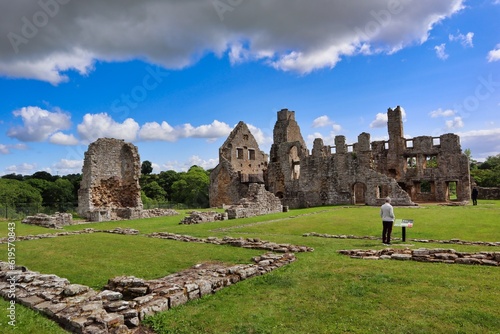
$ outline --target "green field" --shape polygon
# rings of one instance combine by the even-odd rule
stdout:
[[[129,236],[100,233],[16,242],[16,262],[32,270],[67,278],[72,282],[101,289],[109,278],[120,275],[132,275],[147,279],[161,277],[205,261],[221,261],[227,263],[250,263],[252,257],[265,251],[147,238],[144,234],[160,231],[203,237],[213,236],[254,237],[275,242],[311,246],[315,252],[296,254],[297,261],[266,275],[243,281],[216,293],[147,319],[145,323],[157,333],[500,333],[500,304],[499,267],[457,265],[404,261],[352,259],[337,252],[342,249],[382,249],[381,240],[303,237],[310,232],[380,237],[382,227],[377,207],[357,206],[334,206],[294,210],[289,212],[257,217],[196,225],[178,225],[182,216],[77,225],[65,228],[70,231],[91,227],[98,229],[110,229],[116,227],[139,229],[141,235]],[[480,201],[478,206],[442,206],[432,205],[415,208],[395,208],[396,217],[414,219],[414,227],[407,230],[407,241],[393,240],[394,248],[452,248],[458,251],[500,251],[500,247],[411,242],[412,237],[418,239],[483,241],[500,242],[500,201]],[[65,333],[57,325],[32,311],[17,305],[16,328],[7,325],[7,302],[0,299],[0,333]],[[16,235],[38,234],[56,231],[16,223]],[[7,222],[0,222],[0,237],[8,236]],[[7,260],[6,245],[0,245],[0,260]],[[394,228],[392,237],[401,237],[401,228]]]

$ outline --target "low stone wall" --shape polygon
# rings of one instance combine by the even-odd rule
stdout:
[[[27,224],[39,226],[49,228],[60,229],[64,226],[73,225],[73,219],[72,214],[68,213],[60,213],[58,212],[53,215],[49,215],[41,213],[39,213],[33,216],[28,216],[22,220],[22,223]]]
[[[98,230],[91,228],[86,228],[82,230],[77,231],[65,232],[52,233],[48,233],[33,235],[16,236],[16,242],[21,241],[37,240],[39,239],[52,238],[65,236],[95,233],[109,233],[120,234],[135,235],[139,234],[139,231],[134,229],[117,227],[111,230]],[[5,238],[0,238],[0,244],[8,243],[8,237],[3,237]]]
[[[146,209],[141,211],[141,218],[150,218],[168,216],[173,216],[178,215],[180,214],[176,210],[170,209],[152,208],[154,209]]]
[[[200,264],[186,270],[156,280],[145,280],[131,276],[120,276],[109,280],[103,291],[96,291],[86,286],[71,283],[65,278],[31,271],[21,266],[13,266],[0,260],[0,295],[7,300],[12,300],[12,286],[15,286],[15,301],[40,312],[58,323],[64,328],[74,333],[90,334],[101,333],[122,334],[140,332],[139,325],[144,318],[158,312],[164,311],[208,294],[214,293],[225,287],[251,277],[262,275],[297,260],[292,252],[301,252],[314,251],[311,247],[279,244],[252,238],[247,239],[226,237],[222,239],[211,237],[205,239],[162,232],[148,235],[152,237],[170,239],[187,242],[203,242],[221,245],[270,250],[274,251],[252,258],[253,264],[226,265],[221,263],[212,263]],[[100,232],[137,235],[139,230],[118,227],[112,230],[96,230],[89,228],[81,231],[18,237],[16,241],[37,239],[79,234]]]
[[[155,232],[148,235],[149,237],[189,242],[209,243],[219,245],[229,245],[237,247],[266,250],[279,253],[296,252],[310,252],[315,250],[311,247],[286,244],[280,244],[262,240],[255,238],[234,238],[226,236],[221,239],[214,237],[209,237],[205,239],[185,235],[181,235],[165,232]]]
[[[478,191],[478,199],[496,200],[500,200],[500,187],[477,187]]]
[[[494,246],[500,246],[500,242],[495,242],[473,241],[466,241],[458,239],[443,240],[431,239],[409,239],[405,239],[412,242],[431,243],[451,244],[466,245]],[[317,237],[329,238],[344,239],[357,239],[376,240],[380,240],[380,237],[370,236],[341,235],[334,235],[321,233],[311,232],[309,233],[304,233],[303,236],[306,237],[310,236]],[[401,238],[396,237],[392,237],[391,240],[401,240]]]
[[[157,217],[178,215],[179,213],[172,209],[164,209],[156,208],[152,209],[126,208],[115,208],[98,208],[86,211],[87,220],[91,222],[113,221],[118,220],[125,220]]]
[[[182,221],[178,224],[197,224],[210,222],[227,220],[229,218],[228,217],[227,213],[221,213],[213,211],[202,211],[204,212],[196,211],[191,211],[188,216],[181,220]]]
[[[436,262],[454,264],[482,265],[495,266],[500,266],[500,252],[480,252],[476,253],[466,252],[459,252],[452,249],[441,249],[443,248],[431,249],[423,248],[412,250],[407,248],[405,249],[399,249],[388,248],[380,250],[339,250],[339,254],[347,255],[352,258],[377,260],[380,259],[405,260],[409,260],[434,263]]]
[[[131,276],[122,276],[110,279],[104,291],[97,291],[83,285],[70,283],[67,279],[52,275],[31,271],[23,267],[11,267],[8,263],[0,261],[0,295],[7,300],[11,300],[38,311],[55,321],[70,332],[87,334],[102,333],[120,334],[134,333],[141,320],[157,312],[161,312],[209,294],[214,293],[225,287],[255,276],[262,275],[296,260],[295,255],[288,253],[280,255],[269,253],[253,258],[254,264],[235,265],[229,266],[222,264],[199,264],[187,270],[154,280],[144,280]],[[14,283],[15,293],[11,292]]]

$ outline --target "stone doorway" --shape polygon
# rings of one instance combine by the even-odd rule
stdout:
[[[366,198],[365,200],[366,190],[366,184],[359,182],[358,182],[354,184],[353,189],[354,198],[353,200],[355,205],[362,205],[366,204]]]

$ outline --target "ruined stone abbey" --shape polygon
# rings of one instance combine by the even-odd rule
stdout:
[[[219,150],[219,163],[210,175],[210,206],[232,205],[237,203],[246,195],[250,185],[256,183],[264,185],[267,190],[279,198],[284,206],[292,208],[327,205],[352,204],[381,205],[385,197],[390,196],[394,205],[414,205],[419,202],[470,201],[470,178],[468,157],[461,150],[459,135],[445,134],[438,137],[422,136],[411,138],[404,138],[401,110],[399,106],[394,109],[387,109],[389,141],[370,141],[370,133],[361,133],[358,137],[358,142],[351,145],[346,144],[345,136],[335,136],[335,146],[325,146],[322,139],[316,138],[311,153],[306,146],[295,118],[295,112],[284,109],[277,112],[277,119],[273,133],[273,142],[269,156],[260,150],[255,139],[244,122],[240,122],[234,129]],[[451,196],[452,191],[456,194],[456,198]]]

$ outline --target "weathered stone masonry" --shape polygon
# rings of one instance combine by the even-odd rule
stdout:
[[[500,252],[481,252],[477,253],[467,252],[459,252],[452,249],[432,249],[422,248],[413,250],[409,249],[397,249],[387,248],[382,250],[343,250],[337,251],[341,254],[350,256],[351,258],[377,260],[379,259],[404,260],[410,260],[422,262],[439,263],[476,265],[495,266],[499,266],[500,262]]]
[[[106,138],[101,138],[90,144],[85,154],[82,179],[78,195],[78,213],[91,221],[140,218],[140,214],[143,208],[141,197],[139,181],[140,175],[140,158],[136,146],[118,139]]]
[[[265,184],[264,172],[267,168],[268,160],[268,156],[260,150],[257,142],[245,123],[239,122],[233,130],[219,150],[219,163],[210,174],[210,184],[209,192],[210,206],[215,207],[237,204],[241,198],[245,197],[248,191],[249,184],[254,183]]]
[[[0,261],[0,295],[6,299],[10,299],[11,285],[15,281],[15,301],[28,307],[41,312],[58,323],[66,329],[74,333],[92,334],[97,333],[126,334],[135,332],[140,322],[146,317],[218,291],[223,288],[249,278],[265,274],[297,260],[292,252],[305,252],[314,251],[310,247],[285,244],[278,244],[254,238],[236,238],[226,237],[222,239],[210,237],[205,239],[163,232],[150,234],[150,237],[188,242],[197,242],[267,250],[282,254],[268,253],[252,258],[253,264],[225,265],[221,263],[200,264],[183,271],[157,279],[145,280],[131,276],[120,276],[109,280],[103,291],[97,291],[79,284],[72,284],[66,279],[53,275],[34,272],[20,266],[14,267],[5,262]],[[138,234],[137,230],[117,228],[106,232],[125,234]],[[98,232],[92,229],[85,229],[82,233]],[[68,232],[56,236],[72,235],[76,232]]]
[[[145,280],[131,276],[123,276],[112,278],[102,292],[83,285],[70,283],[67,279],[52,275],[31,271],[23,267],[16,267],[12,271],[8,263],[0,261],[0,296],[9,300],[11,282],[15,282],[15,298],[16,302],[42,313],[72,333],[85,334],[105,333],[118,334],[134,333],[143,319],[147,316],[184,304],[190,301],[218,291],[223,288],[249,278],[267,273],[296,260],[292,252],[280,255],[268,253],[253,258],[254,264],[245,265],[199,264],[190,269],[155,280]]]
[[[292,208],[327,205],[352,204],[381,205],[385,197],[390,196],[394,205],[413,205],[419,201],[430,201],[445,202],[450,200],[450,189],[456,188],[457,201],[467,202],[470,198],[470,178],[468,158],[461,150],[459,137],[454,134],[445,134],[439,137],[422,136],[413,138],[404,138],[402,122],[402,111],[399,106],[394,109],[387,109],[389,141],[370,141],[370,133],[361,133],[358,137],[358,142],[348,146],[344,136],[335,136],[335,146],[325,146],[321,138],[315,138],[311,154],[300,132],[300,128],[295,119],[295,112],[284,109],[278,111],[268,164],[265,159],[259,164],[266,189],[280,198],[283,205]],[[242,187],[249,187],[236,172],[228,172],[231,165],[228,160],[220,155],[220,163],[211,173],[210,204],[216,207],[222,203],[236,203],[243,195]],[[232,133],[221,148],[227,157],[237,155],[233,145],[236,136]],[[245,129],[240,121],[239,127],[235,132]],[[223,196],[220,190],[222,183],[224,187]]]

